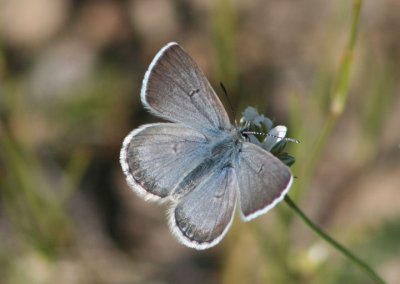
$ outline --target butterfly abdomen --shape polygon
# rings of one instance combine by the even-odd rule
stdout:
[[[233,167],[233,162],[239,150],[240,142],[233,136],[228,132],[209,144],[209,149],[208,153],[202,162],[193,170],[186,176],[185,176],[174,190],[173,196],[181,196],[185,195],[191,192],[195,188],[202,182],[207,179],[210,175],[216,171],[220,171],[227,167]]]

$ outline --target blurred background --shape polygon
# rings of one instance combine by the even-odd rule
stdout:
[[[0,283],[240,283],[372,283],[365,275],[315,235],[282,203],[269,213],[249,223],[241,223],[238,217],[220,245],[205,251],[195,251],[179,244],[169,232],[165,215],[166,207],[144,202],[128,188],[119,163],[119,153],[122,141],[129,131],[142,124],[160,120],[146,113],[140,102],[141,81],[153,56],[169,41],[178,41],[202,68],[217,92],[221,95],[220,80],[227,89],[238,119],[246,106],[253,106],[277,123],[289,126],[289,136],[301,140],[300,144],[289,145],[289,152],[297,158],[292,170],[296,178],[290,194],[311,219],[372,266],[390,283],[400,283],[400,2],[395,0],[363,0],[358,21],[354,1],[224,0],[128,0],[124,1],[88,0],[0,0]],[[356,30],[360,31],[353,47],[352,40]]]

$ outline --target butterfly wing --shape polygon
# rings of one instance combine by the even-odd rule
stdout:
[[[264,150],[258,146],[244,141],[239,158],[239,165],[237,171],[239,186],[239,199],[241,216],[244,221],[248,221],[260,215],[265,213],[283,199],[285,195],[288,191],[292,183],[293,177],[288,167],[270,153]]]
[[[171,208],[169,219],[170,228],[179,241],[189,247],[200,249],[205,249],[214,246],[224,237],[232,222],[237,201],[237,181],[234,169],[230,167],[226,167],[215,171],[208,178],[195,189],[184,197]]]
[[[159,200],[168,197],[172,192],[175,187],[185,176],[199,165],[204,159],[207,141],[203,135],[192,129],[181,125],[170,123],[158,123],[156,124],[148,124],[132,131],[124,140],[120,155],[120,162],[128,183],[132,189],[147,200]]]
[[[151,63],[145,75],[141,91],[141,99],[143,104],[154,114],[172,122],[179,122],[203,132],[207,130],[229,129],[230,125],[229,118],[222,104],[206,78],[192,58],[176,43],[170,43],[159,51]]]

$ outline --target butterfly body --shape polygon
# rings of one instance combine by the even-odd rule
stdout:
[[[190,192],[202,182],[208,178],[213,172],[222,170],[227,167],[235,167],[238,161],[237,160],[241,145],[240,140],[237,134],[240,134],[235,130],[223,132],[218,136],[208,140],[203,147],[207,150],[204,152],[203,161],[198,166],[185,176],[173,191],[172,197],[176,200]]]
[[[243,221],[248,221],[268,211],[281,200],[290,188],[293,178],[288,167],[268,152],[248,141],[242,130],[232,125],[226,112],[214,91],[201,71],[187,53],[177,43],[170,43],[160,50],[153,60],[144,78],[141,94],[143,105],[154,114],[172,122],[144,125],[132,131],[125,139],[121,150],[120,161],[130,187],[146,200],[159,201],[168,201],[172,203],[169,213],[169,224],[171,230],[180,242],[192,248],[201,249],[212,247],[222,239],[231,225],[237,206]]]

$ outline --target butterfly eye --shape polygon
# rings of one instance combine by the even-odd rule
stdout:
[[[243,139],[248,140],[249,136],[246,132],[240,132],[242,138],[245,138]]]

